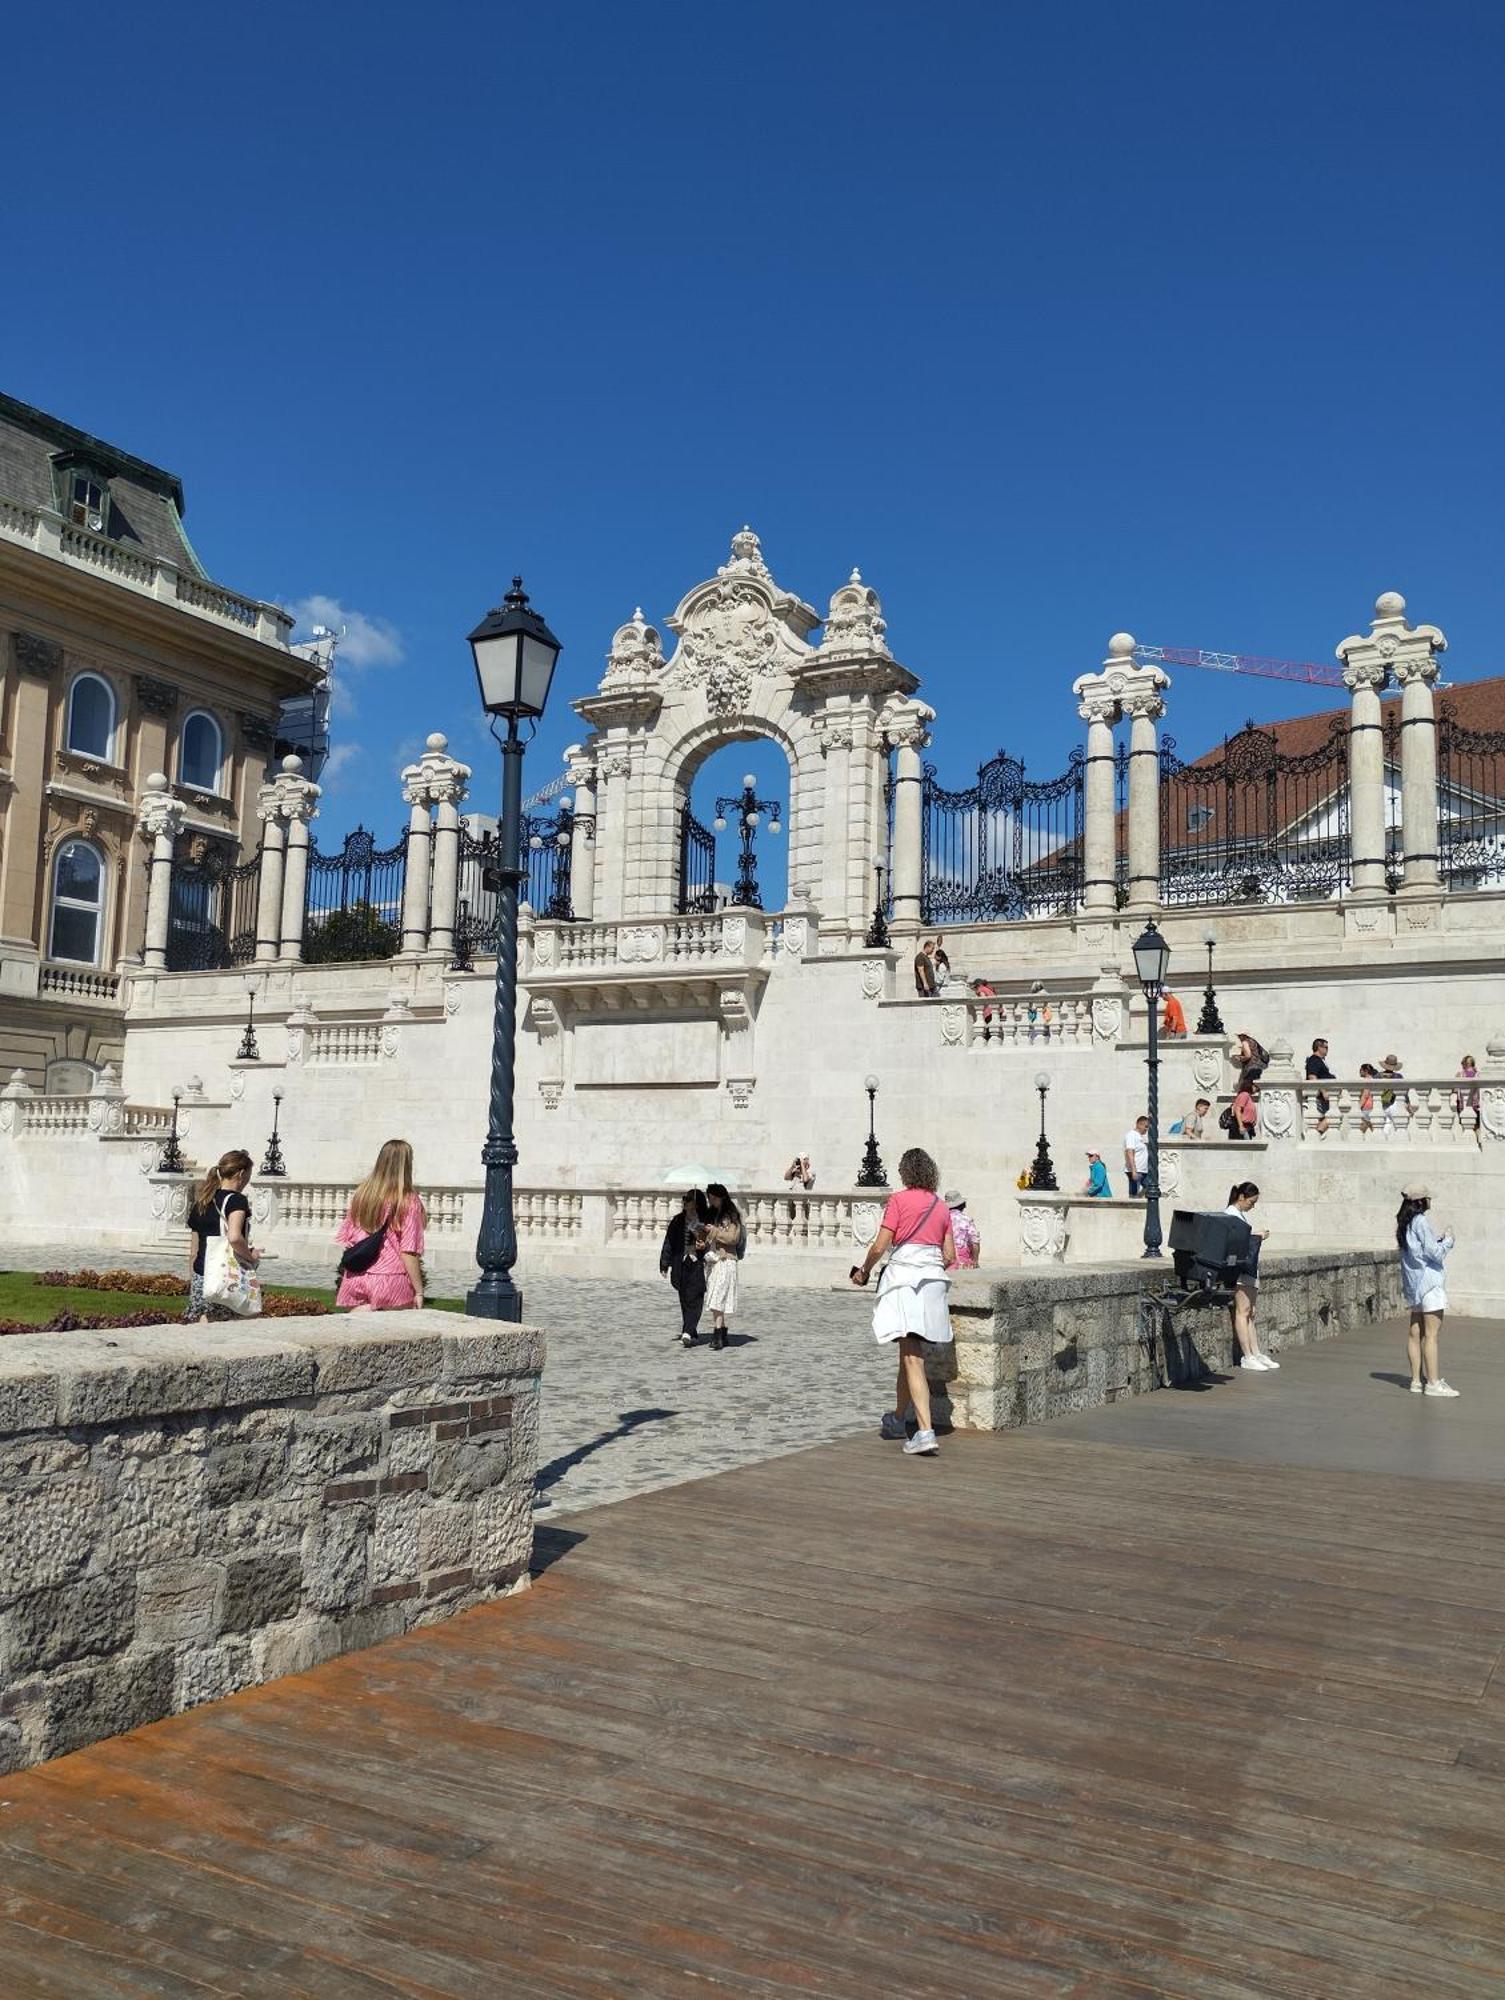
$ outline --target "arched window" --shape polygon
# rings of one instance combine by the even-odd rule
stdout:
[[[92,965],[98,963],[105,890],[105,864],[99,852],[84,840],[70,839],[59,848],[53,869],[53,900],[49,954],[52,959]]]
[[[200,711],[188,714],[183,724],[180,739],[178,780],[183,786],[210,792],[218,792],[222,754],[222,740],[219,726],[212,716]]]
[[[115,699],[109,684],[98,675],[85,673],[74,679],[69,696],[66,743],[69,751],[103,760],[110,759],[115,720]]]

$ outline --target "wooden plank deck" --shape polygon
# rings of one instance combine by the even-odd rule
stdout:
[[[1037,1434],[953,1439],[937,1461],[914,1462],[868,1437],[588,1512],[544,1534],[532,1593],[0,1782],[0,1989],[8,2000],[308,1994],[323,2000],[551,1995],[1196,1996],[1200,2000],[1497,1996],[1505,1976],[1505,1488],[1265,1465]]]

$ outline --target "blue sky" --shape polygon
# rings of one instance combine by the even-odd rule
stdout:
[[[340,607],[352,630],[325,833],[399,824],[394,768],[437,726],[478,766],[477,804],[494,784],[463,637],[517,568],[567,648],[529,781],[551,776],[578,726],[563,704],[596,681],[612,629],[640,602],[657,623],[751,521],[779,580],[821,606],[855,562],[882,594],[892,643],[940,712],[934,760],[956,782],[998,745],[1053,775],[1078,733],[1068,687],[1122,627],[1147,640],[1325,661],[1387,586],[1447,632],[1458,677],[1500,670],[1501,264],[1501,9],[1487,5],[896,5],[474,5],[107,9],[84,2],[46,22],[35,8],[10,23],[0,385],[183,475],[190,533],[212,575],[251,594]],[[1180,672],[1169,725],[1184,750],[1315,700],[1277,685]],[[706,777],[725,784],[750,759],[733,750]]]

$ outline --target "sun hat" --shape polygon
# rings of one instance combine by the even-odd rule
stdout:
[[[1384,1056],[1381,1067],[1387,1069],[1400,1067],[1400,1060],[1398,1056],[1394,1054]]]
[[[1100,1159],[1102,1156],[1096,1149],[1087,1149],[1086,1156],[1090,1159]]]
[[[1431,1200],[1431,1190],[1425,1184],[1413,1184],[1402,1188],[1402,1197],[1407,1200]]]
[[[960,1208],[966,1205],[965,1196],[959,1189],[947,1189],[942,1197],[949,1208]]]

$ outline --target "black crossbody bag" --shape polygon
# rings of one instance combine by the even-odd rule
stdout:
[[[345,1275],[363,1273],[373,1265],[380,1253],[391,1223],[390,1215],[378,1230],[362,1237],[345,1249],[339,1261],[336,1274],[337,1280]]]

